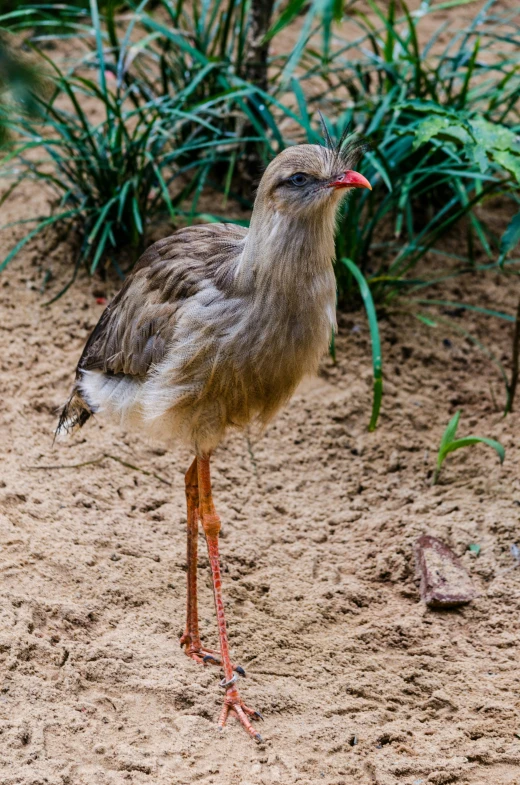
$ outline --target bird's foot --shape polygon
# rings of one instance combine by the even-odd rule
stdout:
[[[204,648],[199,641],[195,639],[192,643],[192,636],[188,633],[184,633],[180,639],[180,646],[185,648],[185,654],[197,663],[205,665],[210,664],[221,665],[221,653],[216,650]],[[234,671],[245,678],[246,675],[245,670],[239,665],[232,665]]]
[[[234,676],[231,682],[221,682],[221,686],[225,687],[228,684],[223,706],[218,725],[220,730],[223,730],[230,713],[234,714],[238,720],[252,738],[259,743],[263,742],[262,736],[254,728],[249,718],[263,720],[262,714],[248,707],[244,704],[234,683],[238,677]]]

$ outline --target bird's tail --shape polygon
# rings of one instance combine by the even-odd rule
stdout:
[[[55,433],[54,439],[60,439],[71,434],[83,426],[88,419],[92,416],[93,412],[83,398],[78,388],[74,387],[71,396],[61,411],[58,424]]]

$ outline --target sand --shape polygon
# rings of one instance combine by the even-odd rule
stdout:
[[[520,571],[509,549],[520,542],[519,414],[502,418],[503,386],[495,367],[476,347],[445,326],[430,329],[415,319],[405,302],[381,319],[386,393],[379,428],[368,434],[371,400],[370,342],[364,312],[341,314],[336,366],[325,357],[318,378],[306,381],[262,439],[252,444],[242,435],[232,435],[214,458],[214,494],[223,521],[222,560],[232,654],[248,674],[239,684],[246,703],[264,713],[263,745],[255,745],[232,719],[222,734],[216,726],[221,700],[219,668],[196,666],[179,647],[185,607],[185,512],[183,476],[191,457],[183,450],[168,452],[97,420],[65,444],[52,446],[57,407],[66,399],[83,343],[103,310],[96,298],[114,294],[117,282],[89,281],[84,274],[62,299],[47,308],[42,305],[68,281],[74,248],[51,235],[31,243],[0,278],[0,598],[0,785],[115,785],[119,783],[246,785],[428,785],[520,785],[520,748],[518,636],[520,625]],[[479,596],[465,608],[442,612],[428,610],[420,601],[412,544],[423,532],[442,538],[461,557]],[[438,442],[450,416],[462,408],[460,431],[499,438],[507,450],[504,466],[483,446],[449,455],[438,486],[430,486]],[[471,275],[430,295],[515,310],[514,288],[500,276]],[[481,340],[509,367],[511,324],[472,314],[457,313],[443,314]],[[207,559],[201,536],[200,585],[201,626],[205,644],[218,645]],[[48,209],[40,191],[23,186],[3,207],[2,223]],[[0,236],[2,254],[21,233]],[[499,230],[508,218],[497,208],[490,207]],[[450,240],[450,250],[463,252],[457,232]],[[39,291],[47,269],[53,274],[45,292]],[[478,556],[467,549],[472,542],[482,546]]]
[[[509,547],[520,540],[519,415],[503,418],[493,403],[504,398],[496,368],[470,344],[443,328],[432,330],[405,313],[391,313],[381,321],[386,392],[378,431],[367,433],[371,401],[370,339],[363,312],[341,315],[336,366],[325,357],[319,377],[304,384],[261,441],[249,445],[243,436],[233,435],[214,457],[215,495],[223,521],[222,558],[232,654],[248,673],[240,685],[245,702],[263,712],[264,745],[256,746],[233,720],[221,735],[215,726],[221,699],[218,667],[201,667],[186,658],[177,642],[185,621],[185,520],[183,476],[191,457],[183,451],[166,452],[99,420],[64,445],[52,446],[56,407],[66,398],[83,341],[103,311],[95,296],[115,292],[116,283],[89,282],[83,275],[63,299],[46,308],[41,305],[66,282],[72,249],[63,243],[51,249],[48,239],[35,242],[11,265],[0,286],[1,308],[0,643],[0,780],[1,784],[200,783],[255,785],[301,783],[407,785],[454,783],[507,785],[520,784],[520,747],[518,647],[520,576]],[[443,538],[461,557],[480,595],[468,607],[448,612],[430,611],[421,603],[414,571],[413,543],[423,532]],[[480,447],[449,456],[438,487],[429,481],[441,432],[456,409],[463,408],[460,430],[499,438],[508,451],[502,468],[491,450]],[[491,280],[472,276],[457,280],[453,297],[514,308],[501,276]],[[482,317],[452,318],[469,329],[507,363],[511,325]],[[201,623],[205,643],[218,644],[206,556],[201,538]],[[5,209],[11,215],[25,208],[31,193],[22,191]],[[54,273],[49,291],[40,294],[42,271],[49,266]],[[482,545],[478,557],[467,550],[470,542]],[[106,454],[140,469],[130,469]]]

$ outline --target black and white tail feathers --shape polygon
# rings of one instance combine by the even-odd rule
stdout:
[[[55,439],[69,435],[83,426],[93,414],[91,409],[82,397],[77,387],[74,387],[71,396],[61,411],[58,424],[55,433]]]

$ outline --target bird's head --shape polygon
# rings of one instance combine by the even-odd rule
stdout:
[[[359,158],[362,151],[362,147],[349,145],[325,146],[310,144],[305,144],[286,148],[268,165],[258,188],[257,200],[280,215],[308,218],[325,213],[334,214],[342,200],[353,188],[367,188],[371,190],[371,186],[367,179],[352,168]]]

